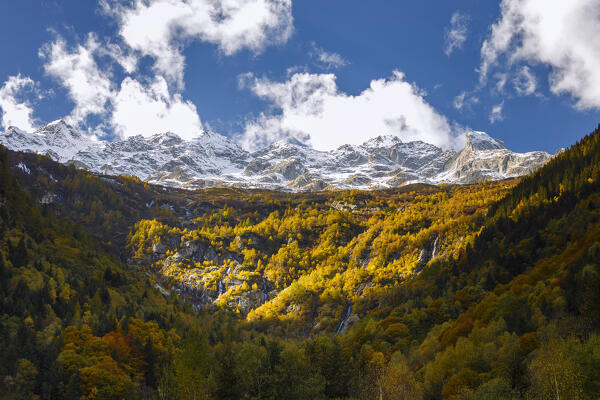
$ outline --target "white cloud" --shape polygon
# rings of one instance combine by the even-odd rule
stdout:
[[[454,109],[461,110],[464,108],[465,104],[465,98],[467,94],[467,93],[463,91],[458,95],[455,98],[453,102]]]
[[[145,136],[170,131],[188,139],[199,135],[202,130],[202,125],[195,106],[190,101],[184,101],[180,94],[170,95],[166,80],[162,77],[156,77],[152,83],[145,86],[133,79],[127,78],[122,82],[120,90],[113,100],[113,111],[111,117],[111,123],[117,133],[126,137],[140,134]]]
[[[489,116],[489,119],[490,123],[494,124],[496,122],[501,121],[504,119],[503,112],[504,102],[499,103],[493,106]]]
[[[526,96],[535,93],[537,86],[537,79],[528,66],[523,66],[513,80],[513,85],[517,94],[522,96]]]
[[[100,41],[94,33],[90,33],[84,42],[70,47],[61,36],[42,47],[38,53],[44,61],[45,74],[55,78],[67,91],[75,106],[66,120],[91,133],[102,135],[111,130],[120,136],[149,135],[163,131],[171,131],[189,139],[202,131],[202,124],[194,104],[183,99],[181,92],[184,86],[183,76],[185,58],[182,52],[188,41],[197,40],[216,44],[224,55],[230,55],[245,48],[258,55],[266,46],[286,42],[293,32],[292,0],[129,0],[125,2],[118,0],[100,0],[102,11],[117,20],[119,37]],[[5,111],[4,115],[31,115],[31,110],[26,103],[14,104],[11,112]],[[143,56],[151,57],[155,65],[149,74],[137,69]],[[125,77],[117,80],[113,70],[118,64]],[[93,126],[93,121],[98,119],[103,122]],[[5,108],[10,108],[12,103],[6,102]]]
[[[100,43],[94,35],[90,34],[86,42],[69,49],[62,37],[44,46],[39,54],[46,60],[44,68],[47,73],[57,79],[61,85],[67,89],[75,107],[66,119],[72,123],[95,134],[103,134],[105,130],[111,130],[118,135],[124,137],[140,134],[146,136],[161,132],[172,131],[183,137],[190,138],[202,133],[202,125],[195,106],[191,102],[183,100],[180,94],[170,92],[165,78],[159,75],[142,81],[126,77],[117,88],[113,82],[114,77],[109,68],[102,68],[98,63],[98,57],[107,56],[122,66],[126,73],[135,70],[136,60],[118,45]],[[97,126],[88,126],[86,119],[89,115],[95,115],[104,120]]]
[[[113,92],[110,71],[104,70],[99,67],[95,59],[95,54],[101,46],[94,34],[90,34],[84,44],[80,44],[69,50],[65,41],[60,37],[53,42],[45,45],[40,51],[40,56],[45,60],[44,69],[47,74],[57,79],[60,84],[67,89],[71,100],[76,104],[69,118],[70,122],[79,125],[84,124],[86,119],[89,115],[100,115],[106,112],[107,101],[113,96]]]
[[[439,114],[424,98],[424,93],[414,85],[405,81],[403,73],[397,71],[388,79],[373,80],[368,88],[355,97],[342,92],[338,89],[335,74],[320,74],[296,73],[284,82],[274,82],[248,74],[240,78],[242,86],[248,87],[258,96],[271,102],[276,112],[271,114],[262,114],[255,119],[247,122],[245,132],[237,138],[243,146],[250,149],[256,148],[279,139],[292,137],[308,143],[318,150],[330,150],[345,144],[359,144],[370,138],[383,134],[394,134],[405,140],[420,140],[444,147],[457,147],[460,143],[445,117]]]
[[[457,49],[461,49],[464,43],[467,39],[469,17],[457,11],[452,16],[450,22],[450,27],[446,28],[445,33],[445,46],[444,51],[447,56],[450,56],[453,51]]]
[[[136,71],[139,59],[135,54],[125,49],[121,46],[115,43],[108,43],[104,46],[101,46],[98,50],[99,55],[107,56],[111,58],[119,64],[127,74],[132,74]]]
[[[33,112],[32,105],[27,101],[19,98],[26,91],[36,90],[35,82],[30,77],[22,77],[20,74],[16,76],[10,76],[0,89],[0,109],[2,117],[1,122],[3,127],[15,126],[30,133],[35,130],[35,124],[32,117]]]
[[[508,73],[497,73],[493,76],[497,79],[495,87],[498,92],[503,92],[508,79]]]
[[[292,4],[291,0],[133,0],[128,7],[115,0],[103,0],[101,3],[105,12],[117,18],[120,25],[120,35],[128,46],[139,53],[153,57],[155,61],[155,69],[179,87],[183,87],[183,73],[185,65],[185,58],[182,53],[182,48],[185,41],[195,39],[216,44],[224,54],[230,55],[242,49],[248,49],[254,52],[261,52],[267,45],[283,43],[291,36],[293,29]]]
[[[473,105],[479,103],[479,98],[465,91],[463,91],[458,95],[454,98],[453,103],[454,108],[460,111],[464,109],[471,109]]]
[[[596,0],[577,0],[559,1],[537,0],[503,0],[501,4],[501,18],[492,27],[490,37],[484,41],[481,51],[482,61],[479,69],[481,82],[484,83],[488,74],[492,68],[508,68],[517,63],[527,63],[531,65],[542,63],[552,67],[549,77],[550,89],[555,94],[571,94],[576,101],[576,107],[583,109],[592,108],[600,108],[600,41],[595,39],[600,37],[600,3]]]
[[[334,52],[326,52],[323,48],[319,47],[314,43],[312,43],[312,49],[310,53],[311,57],[315,58],[319,66],[320,66],[326,69],[334,69],[342,67],[349,65],[349,62],[345,59],[339,54]]]

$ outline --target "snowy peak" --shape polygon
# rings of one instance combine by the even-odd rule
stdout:
[[[41,135],[63,136],[79,138],[83,135],[73,127],[65,122],[64,120],[58,120],[45,125],[38,129],[35,133]]]
[[[192,189],[219,186],[228,186],[293,191],[310,191],[330,189],[370,189],[394,187],[419,182],[432,184],[447,183],[473,183],[483,180],[497,180],[526,174],[544,164],[552,156],[542,152],[519,154],[506,149],[503,142],[481,132],[471,131],[466,134],[466,147],[461,151],[444,150],[431,144],[420,141],[404,142],[395,135],[378,136],[358,145],[344,145],[333,151],[319,151],[295,140],[281,140],[251,154],[224,136],[207,131],[189,141],[172,132],[165,132],[146,137],[139,135],[111,142],[96,141],[81,133],[64,121],[60,120],[46,125],[31,134],[10,126],[0,137],[0,142],[12,150],[45,154],[62,163],[72,163],[96,173],[134,175],[151,183]]]
[[[403,143],[401,139],[394,135],[381,135],[367,141],[362,144],[362,147],[369,148],[381,148],[383,147],[388,148]]]
[[[19,135],[25,135],[28,133],[22,130],[17,127],[13,126],[9,126],[7,129],[6,134]]]
[[[9,148],[15,150],[45,154],[60,162],[66,162],[71,160],[77,152],[91,146],[99,145],[62,120],[58,120],[41,127],[33,133],[28,133],[12,126],[0,137],[0,142]]]
[[[171,146],[183,143],[183,138],[172,132],[165,132],[163,133],[155,134],[148,139],[148,142],[155,145],[164,146]]]
[[[216,152],[225,151],[231,151],[239,153],[246,153],[246,151],[244,150],[235,143],[223,136],[217,133],[209,131],[204,131],[201,135],[191,140],[190,142],[200,145],[206,149],[211,149]]]
[[[106,148],[113,152],[130,152],[132,153],[142,151],[151,151],[154,147],[141,135],[135,135],[122,140],[108,143],[104,143]]]
[[[295,151],[299,152],[303,152],[307,149],[311,149],[307,145],[293,138],[286,138],[274,142],[265,148],[259,150],[254,153],[263,153],[284,154]]]
[[[470,131],[466,133],[466,148],[470,150],[485,150],[506,149],[505,144],[501,140],[495,139],[483,132],[479,131]]]
[[[283,160],[293,158],[297,158],[305,160],[314,158],[316,154],[321,153],[295,140],[284,139],[273,143],[267,147],[255,151],[250,155],[254,158],[258,158],[272,160]]]
[[[307,147],[307,145],[299,140],[293,137],[287,137],[289,138],[281,139],[273,143],[273,146],[280,147],[288,146],[292,146]]]

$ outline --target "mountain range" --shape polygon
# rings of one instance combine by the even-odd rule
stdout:
[[[545,152],[516,153],[507,149],[502,141],[493,138],[483,132],[473,131],[466,133],[465,147],[461,151],[448,150],[420,141],[405,142],[393,135],[379,136],[359,145],[344,145],[332,151],[319,151],[295,141],[280,141],[253,152],[246,151],[229,139],[217,133],[206,131],[192,140],[185,140],[170,131],[146,137],[140,135],[110,142],[95,140],[80,132],[61,119],[48,124],[33,132],[27,132],[15,127],[9,127],[0,137],[0,142],[11,150],[46,154],[56,161],[106,175],[132,175],[151,183],[190,189],[226,186],[292,191],[315,191],[331,189],[378,189],[401,186],[412,183],[426,183],[430,184],[451,183],[468,184],[488,180],[499,180],[528,174],[547,162],[552,156]]]

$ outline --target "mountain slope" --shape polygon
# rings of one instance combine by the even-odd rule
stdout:
[[[43,154],[47,154],[56,161],[64,163],[73,160],[78,151],[94,146],[96,144],[86,136],[78,132],[72,127],[60,119],[46,125],[32,133],[25,132],[15,127],[9,127],[2,136],[1,143],[14,150]]]
[[[551,155],[542,152],[514,153],[506,149],[502,143],[481,132],[470,132],[466,134],[467,145],[461,152],[445,151],[433,145],[421,142],[404,143],[396,136],[381,136],[370,140],[359,146],[346,145],[329,152],[317,151],[299,143],[278,142],[252,153],[247,152],[221,135],[207,132],[188,142],[169,132],[148,137],[137,136],[114,142],[92,141],[61,121],[56,121],[31,134],[12,127],[0,136],[0,142],[12,150],[33,152],[50,155],[56,161],[70,163],[97,173],[116,175],[132,175],[152,183],[192,189],[205,187],[228,186],[296,191],[312,191],[326,189],[366,189],[396,187],[411,183],[475,183],[482,180],[498,180],[525,175],[547,162]]]
[[[600,393],[597,377],[600,372],[600,263],[600,129],[534,173],[520,180],[453,186],[408,185],[401,188],[372,192],[351,191],[308,193],[287,193],[224,188],[193,191],[156,186],[128,177],[97,176],[30,153],[0,152],[0,267],[0,399],[34,398],[122,398],[291,399],[508,399],[554,398],[597,399]]]
[[[114,254],[107,245],[99,242],[94,235],[69,218],[62,218],[53,212],[53,203],[63,201],[64,197],[38,197],[35,187],[54,185],[60,180],[84,174],[30,154],[24,155],[10,154],[3,147],[0,151],[0,311],[0,399],[104,398],[140,398],[140,393],[156,386],[160,364],[171,359],[181,338],[170,328],[163,329],[178,320],[182,323],[181,314],[192,315],[188,307],[163,297],[143,275],[128,268]],[[102,181],[94,177],[91,182],[96,193],[102,193]],[[38,175],[39,181],[27,181],[32,175],[51,170],[55,177]],[[89,202],[84,189],[80,187],[78,202]],[[78,210],[74,208],[69,215],[73,216]],[[26,164],[32,168],[22,168]]]
[[[443,171],[435,178],[439,182],[471,183],[483,180],[499,180],[508,177],[523,176],[529,174],[549,160],[548,154],[541,152],[515,153],[505,148],[503,143],[480,132],[469,132],[466,137],[467,144],[446,166]]]

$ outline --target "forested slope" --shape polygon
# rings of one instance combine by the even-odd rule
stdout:
[[[598,399],[600,388],[600,131],[596,131],[522,180],[466,186],[415,186],[387,192],[331,192],[296,194],[220,189],[192,192],[165,189],[125,177],[97,177],[34,155],[1,151],[0,158],[0,377],[0,398],[19,398],[308,399],[320,398],[449,399]]]

